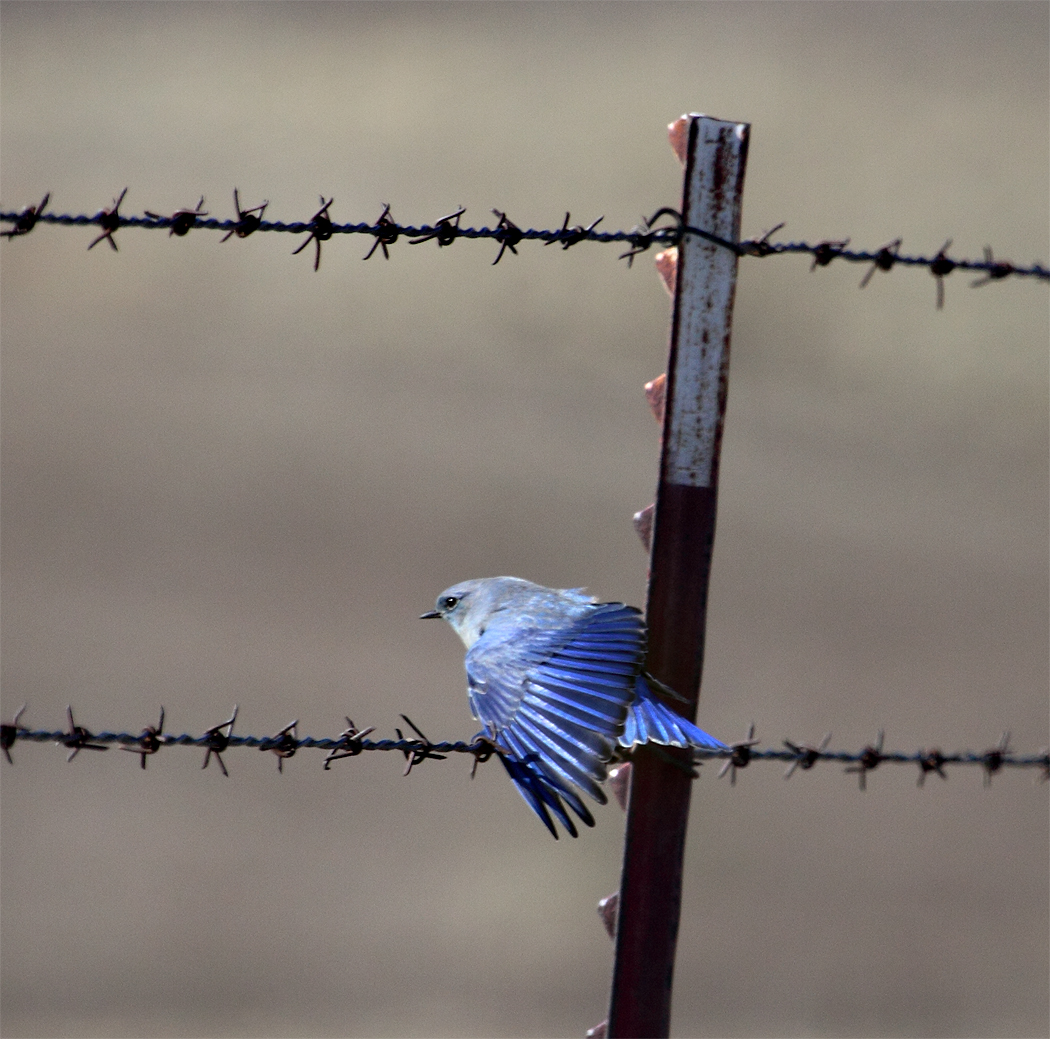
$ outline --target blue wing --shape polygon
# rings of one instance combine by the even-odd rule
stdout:
[[[627,714],[624,729],[618,740],[619,746],[627,748],[648,742],[669,746],[707,750],[725,749],[725,745],[683,717],[679,715],[657,699],[644,675],[640,673],[636,679],[634,700]]]
[[[645,654],[646,630],[639,610],[619,603],[586,605],[579,616],[553,629],[540,616],[535,627],[522,630],[520,617],[504,626],[495,620],[467,653],[466,662],[471,709],[507,754],[500,757],[523,797],[556,836],[548,808],[574,837],[576,832],[563,801],[589,826],[593,819],[575,790],[581,791],[600,804],[608,800],[600,786],[624,724]]]
[[[499,753],[499,759],[526,801],[547,827],[556,840],[558,833],[548,811],[548,807],[563,824],[572,837],[577,837],[578,833],[572,818],[566,811],[562,799],[572,808],[586,825],[593,827],[595,823],[593,816],[578,795],[550,778],[531,760],[521,760]]]

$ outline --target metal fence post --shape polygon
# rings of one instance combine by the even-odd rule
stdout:
[[[695,720],[703,662],[707,596],[715,526],[719,455],[727,395],[730,336],[738,256],[732,251],[687,233],[679,244],[665,407],[663,444],[652,543],[647,609],[650,671],[689,701],[675,709]],[[664,1037],[669,1034],[673,970],[680,909],[683,861],[691,788],[687,753],[676,752],[677,762],[646,748],[636,755],[632,771],[616,934],[615,959],[607,1034],[611,1037]],[[692,114],[671,125],[671,137],[685,163],[682,215],[686,226],[697,227],[732,242],[739,241],[742,193],[750,126]]]

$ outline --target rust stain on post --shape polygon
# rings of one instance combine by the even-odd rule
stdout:
[[[678,248],[670,354],[667,373],[661,466],[653,530],[647,612],[650,671],[688,700],[673,708],[695,720],[703,663],[708,585],[715,530],[718,465],[727,394],[730,332],[737,263],[736,253],[687,234]],[[616,951],[608,1032],[609,1037],[660,1037],[669,1035],[672,981],[681,899],[682,870],[692,782],[687,771],[667,759],[673,755],[685,766],[690,758],[685,751],[659,754],[645,748],[637,751],[632,772],[616,935]],[[692,114],[670,126],[671,142],[686,164],[682,211],[687,225],[709,231],[728,241],[739,241],[740,215],[749,126]]]

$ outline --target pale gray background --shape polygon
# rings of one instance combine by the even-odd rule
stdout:
[[[653,497],[658,441],[640,387],[664,368],[669,306],[648,256],[627,271],[612,247],[522,248],[494,269],[492,242],[395,248],[391,261],[360,262],[369,241],[342,237],[327,243],[319,275],[291,237],[119,232],[120,252],[86,249],[94,230],[47,227],[3,245],[3,717],[28,700],[27,724],[60,727],[68,701],[88,728],[143,727],[166,704],[170,730],[200,732],[240,704],[239,732],[269,733],[298,716],[303,734],[336,734],[346,713],[390,736],[402,710],[436,738],[471,737],[458,642],[447,629],[415,620],[456,579],[507,572],[642,604],[647,567],[629,518]],[[275,220],[309,219],[324,191],[336,220],[373,220],[387,201],[398,218],[423,223],[465,204],[472,224],[498,205],[522,225],[559,226],[564,212],[617,229],[680,197],[680,171],[664,126],[690,109],[753,123],[744,234],[787,220],[789,238],[842,237],[872,249],[901,234],[909,251],[979,256],[985,243],[1016,262],[1048,261],[1048,9],[1046,4],[430,6],[4,5],[2,9],[2,199],[8,208],[51,195],[54,210],[93,213],[128,184],[125,213],[170,212],[205,195],[212,214],[231,215],[233,186]],[[135,757],[18,744],[13,768],[3,765],[3,1031],[5,1035],[580,1035],[605,1016],[612,949],[593,908],[618,882],[622,813],[608,806],[579,841],[551,841],[494,762],[470,784],[468,760],[431,764],[402,780],[400,756],[371,755],[322,772],[320,753],[300,753],[279,777],[272,755],[230,751],[228,780],[189,749],[163,751],[143,774]],[[862,268],[790,258],[741,263],[701,722],[724,738],[811,739],[857,748],[886,726],[888,747],[988,748],[1006,727],[1026,752],[1048,743],[1048,478],[1047,287],[1018,280],[974,290],[956,273],[939,314],[929,273],[900,269],[857,292]],[[733,789],[708,767],[694,794],[673,1023],[676,1035],[1047,1035],[1047,788],[1014,771],[984,790],[976,770],[917,788],[913,769],[883,767],[864,793],[835,766],[782,781],[780,765],[751,767]]]

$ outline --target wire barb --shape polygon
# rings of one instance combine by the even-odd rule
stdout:
[[[126,187],[114,201],[111,209],[103,209],[98,212],[95,219],[97,223],[102,229],[102,233],[89,244],[88,251],[103,240],[107,240],[114,252],[119,251],[113,235],[121,225],[121,218],[119,212],[120,205],[127,194],[128,188]]]
[[[199,217],[205,217],[210,215],[202,209],[205,200],[203,194],[194,209],[182,209],[173,214],[169,219],[147,210],[145,212],[146,216],[161,222],[161,226],[169,226],[169,237],[174,236],[184,237],[194,226]]]
[[[11,723],[4,723],[0,724],[0,746],[6,759],[10,765],[14,763],[10,753],[10,749],[16,741],[18,736],[18,723],[21,716],[27,708],[27,704],[25,702],[16,712]]]
[[[899,249],[902,244],[902,238],[897,238],[880,249],[873,260],[872,265],[864,276],[858,288],[864,289],[877,269],[887,272],[891,270],[898,258]]]
[[[402,714],[400,716],[404,721],[418,736],[418,740],[406,740],[399,728],[394,728],[399,739],[408,743],[409,747],[401,749],[407,762],[403,775],[407,777],[415,766],[428,758],[445,761],[446,755],[434,752],[435,746],[415,724],[406,715]]]
[[[751,762],[752,747],[756,746],[760,741],[754,739],[756,728],[753,721],[749,727],[746,737],[743,741],[729,745],[732,754],[725,761],[718,774],[718,778],[722,778],[729,771],[731,785],[735,787],[737,770],[745,768]]]
[[[428,241],[436,239],[439,247],[445,247],[451,245],[459,234],[459,226],[460,218],[465,214],[466,209],[460,205],[456,211],[438,219],[430,231],[409,241],[410,245],[421,244]]]
[[[588,238],[591,233],[604,218],[604,215],[598,218],[585,228],[580,225],[569,227],[570,212],[566,211],[562,227],[556,235],[544,243],[545,246],[556,243],[561,244],[563,250],[567,250],[572,246]]]
[[[955,269],[956,263],[945,255],[952,243],[952,239],[948,239],[936,255],[929,268],[931,273],[936,279],[936,309],[942,310],[944,302],[944,288],[943,279]]]
[[[401,229],[391,215],[391,204],[385,204],[384,208],[371,233],[375,235],[376,240],[372,247],[362,259],[367,260],[375,253],[377,248],[381,248],[385,259],[389,260],[388,246],[394,244],[401,233]]]
[[[38,206],[27,206],[16,216],[13,228],[8,231],[0,233],[0,237],[5,237],[10,240],[16,237],[24,236],[32,231],[50,198],[50,192],[47,192]]]
[[[813,249],[813,260],[810,270],[814,271],[818,267],[826,267],[837,256],[841,255],[850,243],[849,237],[840,241],[824,241],[817,244]]]
[[[738,254],[759,257],[764,257],[776,252],[776,247],[769,241],[772,235],[787,225],[782,222],[767,230],[760,238],[747,240],[739,243]]]
[[[128,746],[122,745],[119,749],[141,755],[141,769],[145,770],[147,766],[147,756],[155,754],[164,743],[163,732],[165,720],[165,709],[161,705],[158,726],[147,726],[138,738],[138,746]]]
[[[972,282],[971,287],[976,288],[996,280],[1000,280],[1016,272],[1014,266],[1008,261],[995,261],[992,248],[986,245],[984,249],[984,255],[987,268],[984,276]]]
[[[494,236],[500,243],[500,250],[492,265],[497,265],[508,248],[514,255],[518,255],[516,247],[520,242],[524,234],[519,227],[511,221],[505,212],[493,209],[492,213],[500,219]]]
[[[259,229],[264,214],[269,202],[265,201],[260,205],[249,209],[241,210],[238,191],[236,186],[233,191],[235,206],[238,218],[237,222],[220,241],[224,243],[231,237],[235,235],[239,238],[245,238]]]
[[[299,745],[297,734],[298,718],[280,730],[260,747],[259,750],[272,752],[277,756],[279,773],[283,773],[283,761],[296,753]]]
[[[784,775],[784,779],[789,779],[796,769],[811,770],[824,753],[831,739],[831,733],[827,732],[824,736],[820,744],[815,747],[804,744],[798,744],[786,739],[782,742],[796,755]]]
[[[346,717],[348,728],[341,733],[338,741],[326,757],[323,764],[324,770],[329,770],[331,762],[342,759],[359,755],[365,748],[362,739],[374,731],[374,726],[359,730],[351,719]]]
[[[474,758],[470,775],[472,781],[475,777],[478,765],[489,760],[494,753],[507,757],[513,756],[507,748],[497,742],[495,725],[490,722],[488,732],[477,733],[472,743],[472,753]]]
[[[311,241],[315,241],[316,251],[314,266],[314,271],[318,272],[321,258],[321,243],[331,238],[333,231],[333,225],[328,212],[329,207],[334,201],[334,197],[326,202],[322,194],[320,197],[321,207],[311,218],[309,226],[309,236],[291,255],[295,255],[304,250]]]
[[[235,704],[231,717],[225,721],[206,730],[203,739],[207,749],[202,769],[207,769],[213,754],[224,776],[228,778],[229,774],[224,763],[221,755],[228,748],[233,728],[238,712],[238,706]]]
[[[679,245],[686,230],[682,213],[670,207],[661,207],[648,219],[643,218],[643,224],[635,226],[629,234],[628,239],[632,247],[620,255],[618,259],[626,259],[628,268],[632,267],[634,257],[646,251],[658,240],[669,245]],[[663,216],[670,216],[675,222],[675,228],[654,228],[655,222]]]
[[[866,790],[866,774],[875,769],[884,760],[882,753],[884,738],[884,731],[880,729],[877,739],[873,745],[866,746],[860,753],[859,759],[853,764],[846,767],[845,772],[858,774],[859,786],[860,790]]]
[[[982,761],[985,772],[984,779],[984,787],[990,787],[992,782],[992,776],[1002,768],[1006,756],[1009,752],[1010,732],[1003,731],[996,746],[984,754]]]
[[[99,751],[105,751],[109,748],[100,743],[92,742],[96,737],[84,727],[76,725],[71,706],[67,706],[68,731],[59,742],[71,750],[66,759],[67,763],[72,761],[82,748]]]
[[[944,780],[948,778],[943,768],[946,759],[939,749],[933,749],[920,751],[918,762],[920,770],[917,782],[918,787],[923,787],[926,778],[929,773],[934,772]]]

